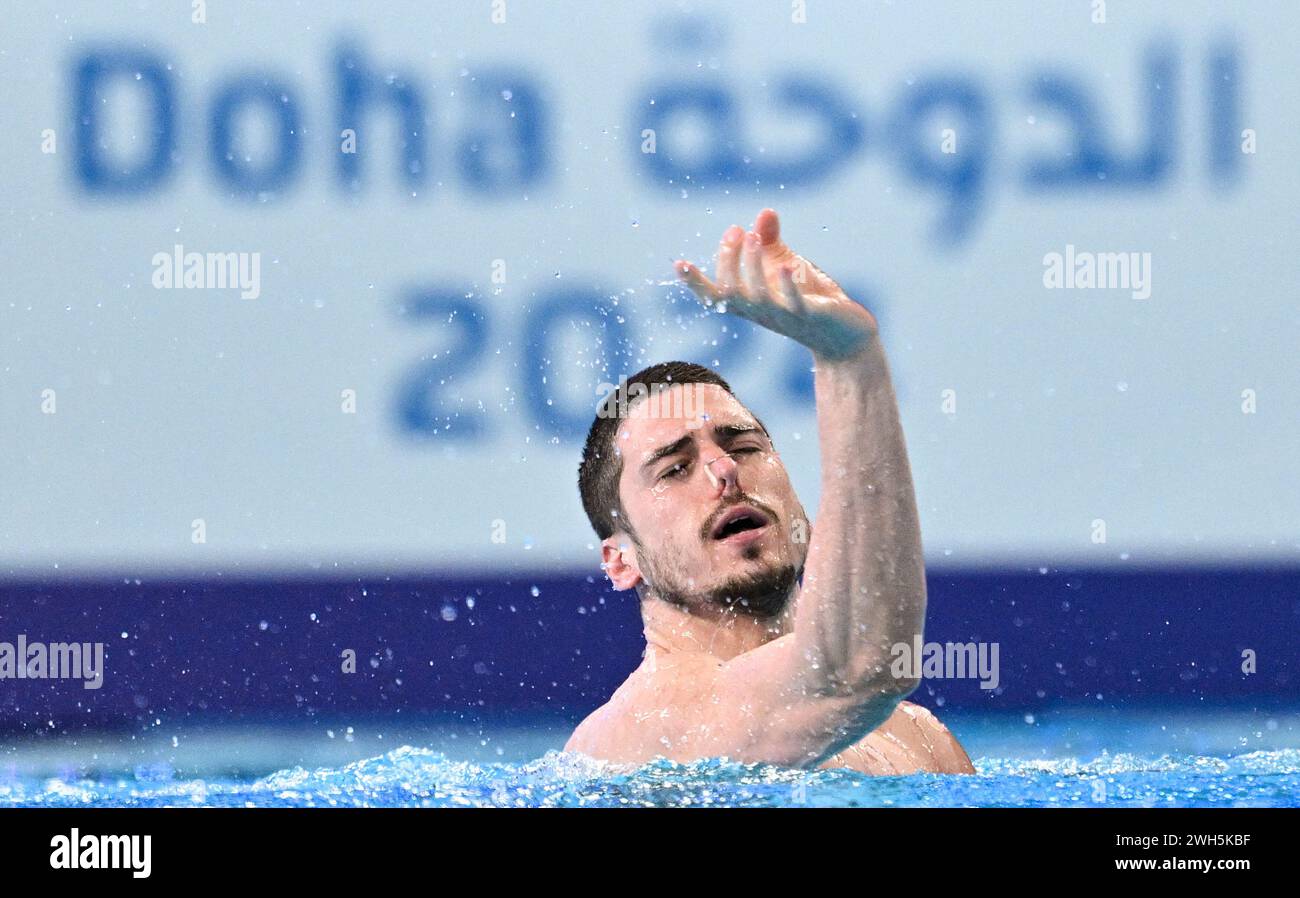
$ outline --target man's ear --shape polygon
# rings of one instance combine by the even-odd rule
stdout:
[[[602,566],[615,588],[620,591],[633,588],[643,580],[637,560],[635,550],[626,534],[621,531],[602,541]]]

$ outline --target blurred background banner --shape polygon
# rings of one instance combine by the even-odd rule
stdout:
[[[4,633],[76,630],[114,639],[102,697],[57,690],[23,710],[37,718],[54,706],[104,717],[177,709],[357,707],[517,704],[594,705],[636,660],[636,602],[607,592],[575,485],[581,440],[608,385],[656,361],[680,357],[715,366],[768,424],[807,508],[816,508],[818,461],[809,354],[799,346],[702,308],[674,283],[675,257],[709,264],[723,229],[776,207],[789,242],[879,315],[899,394],[932,576],[931,623],[955,639],[1024,639],[1016,664],[1048,664],[996,692],[1020,703],[1121,694],[1292,693],[1300,532],[1296,210],[1300,205],[1299,5],[1291,3],[663,3],[211,3],[7,4],[0,56],[4,297],[0,297],[0,572]],[[317,689],[316,674],[365,637],[371,692]],[[1163,646],[1134,663],[1106,659],[1118,623],[1149,599],[1134,638]],[[1250,682],[1232,671],[1263,627],[1282,665]],[[968,702],[988,700],[975,683],[960,683]],[[179,679],[199,653],[198,680]]]
[[[776,206],[792,243],[879,313],[898,383],[931,563],[940,565],[1273,562],[1300,557],[1298,276],[1292,225],[1300,197],[1294,3],[1253,4],[1230,18],[1220,4],[1111,3],[1100,11],[1091,3],[810,4],[768,3],[601,4],[546,2],[381,5],[208,3],[12,4],[1,62],[5,140],[0,465],[0,571],[21,576],[113,572],[513,569],[596,564],[575,484],[578,449],[603,384],[671,356],[713,363],[766,420],[809,508],[815,507],[817,459],[808,353],[788,342],[700,309],[673,284],[672,258],[708,261],[724,228]]]

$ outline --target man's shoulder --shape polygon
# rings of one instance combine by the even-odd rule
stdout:
[[[565,752],[575,752],[598,758],[607,758],[620,726],[634,710],[639,694],[644,691],[639,668],[625,681],[605,703],[586,716],[574,730],[564,748]]]
[[[680,715],[675,714],[699,703],[709,686],[709,673],[717,669],[717,659],[682,657],[657,665],[646,663],[637,668],[604,704],[588,715],[577,727],[565,746],[565,751],[576,752],[598,758],[620,758],[633,754],[639,757],[645,753],[645,739],[654,739],[657,732],[656,721],[671,721]]]
[[[949,735],[949,731],[931,710],[921,705],[904,700],[899,702],[893,713],[885,724],[892,728],[907,728],[920,731],[930,735],[937,734]]]
[[[930,709],[911,702],[901,701],[887,725],[898,734],[910,728],[920,736],[920,743],[934,761],[940,765],[940,772],[961,773],[974,772],[974,768],[967,754],[957,739]]]
[[[597,757],[596,741],[599,734],[602,729],[603,719],[607,712],[608,702],[589,714],[581,721],[567,740],[563,750],[567,752],[576,753]]]
[[[900,700],[897,706],[896,713],[900,712],[910,719],[930,725],[942,725],[932,711],[924,706],[905,700]]]

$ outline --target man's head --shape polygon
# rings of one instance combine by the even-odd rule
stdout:
[[[737,400],[726,381],[706,367],[684,362],[670,362],[649,367],[621,383],[602,403],[587,438],[579,471],[579,486],[585,511],[602,543],[603,566],[617,589],[637,588],[643,599],[652,596],[707,614],[728,607],[766,618],[782,611],[807,557],[808,520],[763,424]]]

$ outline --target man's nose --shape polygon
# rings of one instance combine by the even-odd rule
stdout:
[[[703,466],[712,487],[721,495],[741,490],[738,480],[739,469],[734,459],[730,454],[721,453]]]

